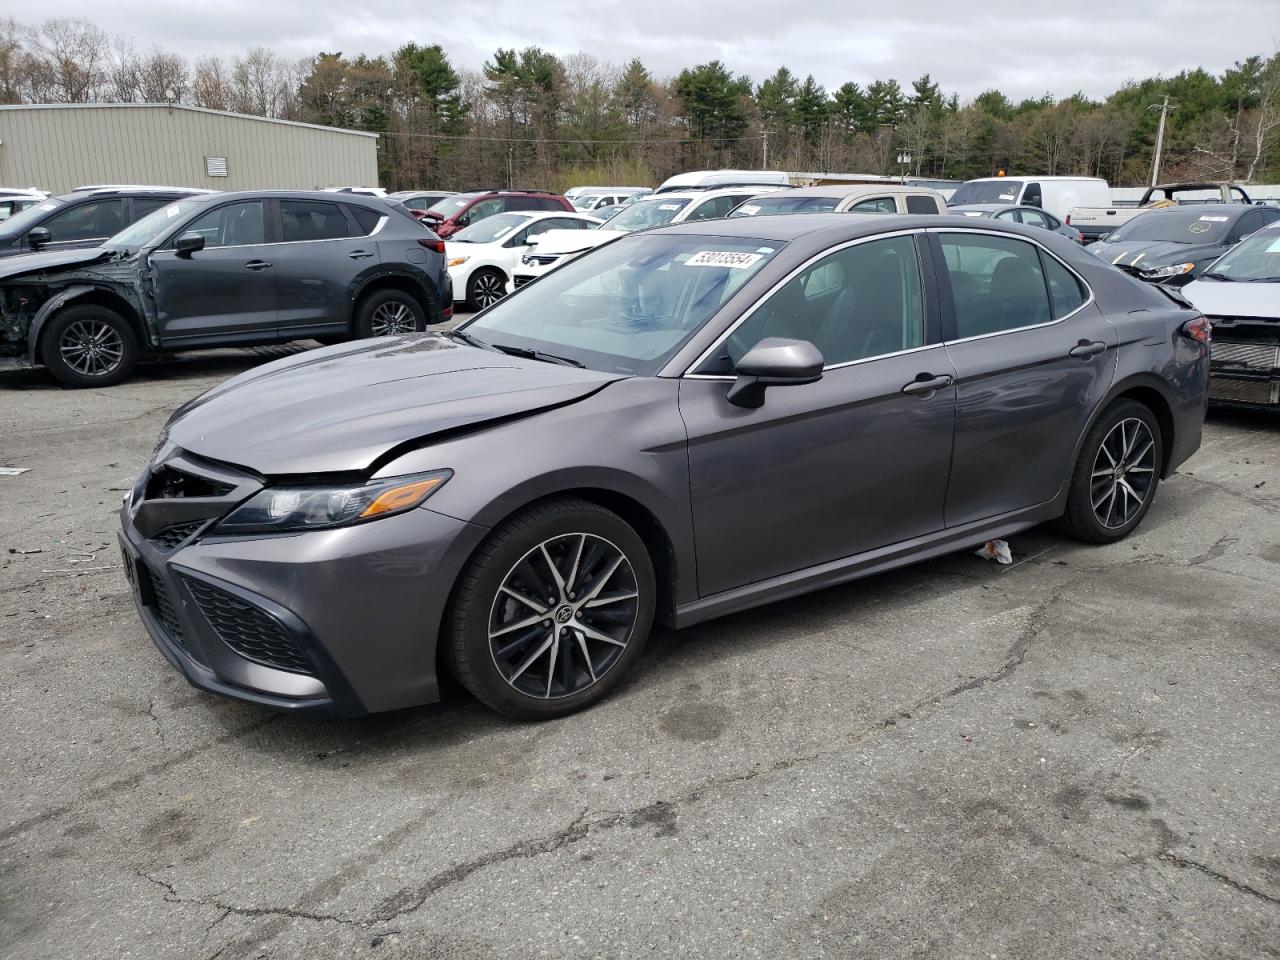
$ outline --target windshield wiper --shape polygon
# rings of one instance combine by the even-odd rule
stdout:
[[[495,344],[489,344],[494,349],[513,356],[583,368],[585,364],[577,360],[540,351],[511,345]]]
[[[457,329],[444,331],[446,336],[459,340],[469,345],[485,349],[489,349],[490,345],[469,334]]]
[[[1235,282],[1236,278],[1228,276],[1224,274],[1211,272],[1207,272],[1201,275],[1200,279],[1205,280],[1212,280],[1228,282]]]

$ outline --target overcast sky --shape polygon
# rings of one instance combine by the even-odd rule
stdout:
[[[4,13],[28,24],[59,15],[92,18],[111,33],[131,33],[142,50],[155,46],[193,56],[210,53],[229,56],[261,44],[289,57],[309,56],[320,50],[376,54],[389,52],[407,40],[442,44],[456,66],[478,69],[497,47],[539,46],[561,55],[584,51],[619,64],[637,56],[661,79],[685,67],[716,58],[759,82],[783,63],[802,77],[809,72],[831,90],[844,82],[896,77],[904,87],[926,71],[948,91],[967,98],[994,86],[1017,98],[1051,93],[1062,98],[1076,91],[1102,97],[1127,80],[1200,66],[1217,73],[1250,54],[1273,52],[1280,37],[1280,0],[1166,0],[1133,3],[1114,0],[980,0],[963,3],[953,0],[805,0],[738,0],[734,3],[686,0],[247,0],[122,2],[118,0],[6,0]]]

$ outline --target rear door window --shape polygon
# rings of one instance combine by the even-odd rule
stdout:
[[[934,214],[938,213],[938,205],[933,197],[924,195],[908,195],[906,198],[906,209],[908,214]]]
[[[284,199],[280,201],[283,242],[292,242],[347,238],[350,234],[349,224],[338,204],[320,201]]]
[[[1006,237],[958,233],[941,233],[939,237],[952,288],[955,313],[955,340],[976,337],[1051,322],[1053,317],[1043,269],[1037,247],[1024,241]]]

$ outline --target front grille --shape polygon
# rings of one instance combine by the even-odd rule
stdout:
[[[145,499],[197,498],[213,498],[225,496],[235,489],[232,485],[181,471],[167,465],[161,467],[153,472],[147,484],[145,495]]]
[[[171,551],[188,539],[204,526],[207,520],[198,520],[187,523],[174,525],[161,530],[150,541],[165,551]]]
[[[515,275],[513,278],[513,284],[515,288],[521,287],[532,281],[533,277],[520,275]]]
[[[184,582],[194,598],[201,612],[220,639],[238,653],[246,658],[269,667],[296,673],[310,674],[314,672],[310,663],[284,627],[273,618],[254,606],[225,591],[198,580],[184,578]]]
[[[1273,344],[1221,340],[1216,338],[1212,343],[1211,356],[1212,363],[1227,365],[1234,367],[1255,370],[1267,371],[1280,366],[1280,348]]]
[[[1240,380],[1211,376],[1209,384],[1209,398],[1214,399],[1245,403],[1264,405],[1280,404],[1280,384],[1259,380]]]
[[[177,607],[162,577],[156,574],[143,564],[139,563],[136,567],[140,591],[144,605],[150,607],[172,640],[182,647],[184,640],[184,635],[181,620],[178,615]]]

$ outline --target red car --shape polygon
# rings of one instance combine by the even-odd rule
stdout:
[[[496,214],[514,211],[561,211],[576,212],[570,202],[562,196],[545,191],[523,190],[490,190],[453,194],[426,210],[423,222],[432,228],[440,238],[447,238],[464,228]]]

